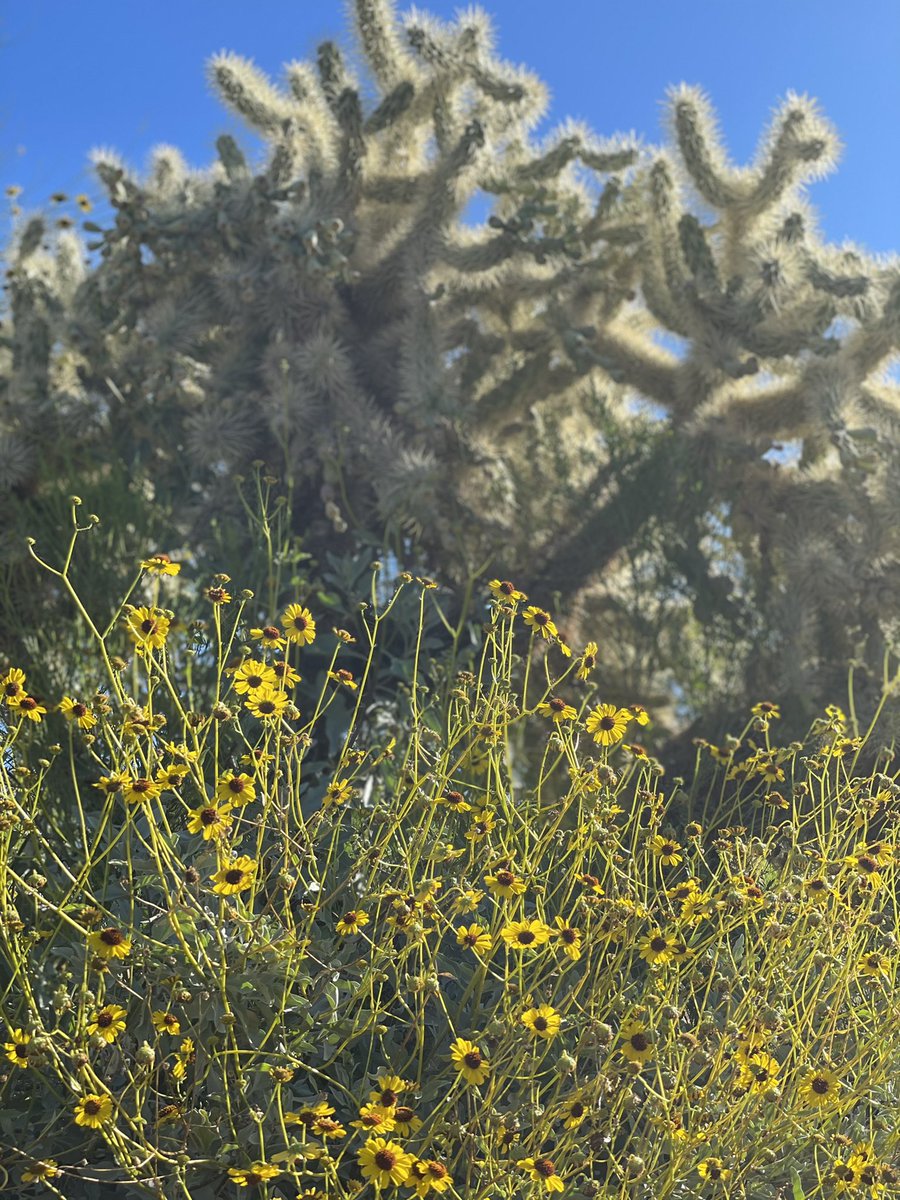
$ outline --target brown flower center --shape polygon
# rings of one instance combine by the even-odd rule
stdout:
[[[645,1052],[649,1047],[649,1041],[644,1033],[639,1032],[632,1035],[629,1040],[631,1045],[636,1052]]]
[[[566,706],[565,701],[560,698],[554,697],[548,703],[549,707],[556,712],[560,712],[564,710]]]
[[[537,625],[542,627],[547,625],[550,619],[548,613],[541,611],[534,614],[534,623]]]
[[[234,794],[240,794],[246,789],[246,781],[239,778],[231,778],[228,782],[228,790]]]
[[[498,590],[508,596],[512,595],[515,590],[514,584],[509,581],[505,580],[499,583]]]
[[[138,793],[145,793],[151,789],[152,785],[150,780],[145,778],[139,778],[134,781],[131,786],[131,790]]]
[[[158,624],[156,620],[149,618],[142,621],[140,627],[140,631],[146,636],[150,636],[157,630]]]
[[[257,674],[245,676],[245,681],[250,689],[255,689],[260,687],[264,681],[263,677]]]
[[[114,947],[121,945],[124,941],[124,936],[121,932],[114,928],[107,928],[100,932],[99,939],[105,944],[109,946]]]
[[[205,808],[200,811],[200,823],[208,827],[215,825],[218,820],[218,811],[214,808]]]
[[[531,945],[535,940],[535,935],[533,931],[529,930],[522,930],[517,933],[517,942],[521,945]]]
[[[236,868],[232,868],[225,872],[225,882],[230,885],[236,885],[242,882],[244,878],[244,873],[242,869]]]
[[[98,1014],[96,1021],[99,1028],[107,1028],[113,1024],[113,1016],[108,1012],[102,1012]]]
[[[259,712],[265,715],[271,715],[275,713],[276,707],[273,701],[269,700],[265,700],[258,704],[258,708]]]
[[[544,1032],[549,1028],[549,1024],[547,1018],[539,1016],[534,1019],[534,1029],[540,1032]]]
[[[83,1110],[87,1116],[95,1116],[99,1114],[101,1110],[101,1103],[93,1099],[89,1099],[83,1103]]]
[[[582,1118],[585,1112],[585,1107],[581,1102],[577,1101],[571,1104],[569,1111],[570,1116],[574,1118]]]
[[[37,702],[33,697],[25,696],[20,702],[20,707],[27,711],[33,711],[37,706]]]
[[[651,950],[655,953],[661,953],[665,951],[668,945],[667,941],[663,936],[658,936],[651,939],[650,946]]]
[[[570,945],[574,944],[576,942],[578,935],[576,930],[568,927],[560,931],[560,938],[565,944]]]
[[[397,1160],[396,1155],[390,1150],[385,1148],[378,1151],[374,1156],[374,1164],[381,1170],[387,1172],[391,1171],[396,1166]]]
[[[509,871],[502,870],[497,872],[496,879],[498,884],[504,887],[511,887],[515,882],[515,874]]]
[[[549,1178],[556,1173],[554,1161],[548,1159],[536,1159],[534,1165],[534,1170],[544,1178]]]
[[[616,725],[616,719],[612,716],[604,716],[599,720],[598,725],[599,728],[605,731],[610,731],[614,729]]]
[[[408,1106],[398,1106],[395,1110],[395,1120],[401,1123],[406,1123],[412,1120],[415,1115],[414,1110]],[[390,1095],[394,1096],[394,1100],[389,1103],[385,1102],[387,1107],[396,1103],[396,1093],[388,1092],[382,1095]]]
[[[826,1095],[831,1087],[828,1080],[822,1077],[816,1077],[811,1084],[812,1091],[819,1095]]]
[[[15,1045],[15,1052],[16,1056],[23,1059],[28,1057],[28,1046],[20,1043]]]
[[[474,1050],[466,1053],[463,1057],[463,1062],[466,1067],[475,1070],[482,1066],[482,1056],[479,1050]]]

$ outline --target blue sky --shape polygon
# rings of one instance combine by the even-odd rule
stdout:
[[[876,251],[900,250],[900,153],[900,0],[705,0],[488,0],[502,57],[533,68],[550,87],[553,98],[547,126],[571,115],[585,120],[601,135],[634,130],[648,143],[661,140],[661,102],[669,85],[682,81],[703,85],[712,99],[734,160],[749,160],[776,101],[791,89],[815,96],[840,133],[845,149],[836,173],[810,190],[826,236],[835,242],[850,238]],[[132,165],[143,169],[149,149],[160,141],[176,144],[193,165],[205,165],[214,156],[215,137],[226,128],[252,140],[209,91],[203,66],[209,55],[223,48],[248,56],[277,79],[283,62],[309,56],[323,37],[348,37],[342,0],[157,0],[147,5],[128,0],[2,0],[0,12],[0,185],[21,184],[26,211],[42,207],[54,190],[102,195],[87,165],[87,150],[100,144],[115,149]],[[451,17],[460,5],[446,0],[420,5],[441,17]],[[0,233],[8,226],[0,206]]]

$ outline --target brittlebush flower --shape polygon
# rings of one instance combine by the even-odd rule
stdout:
[[[661,965],[667,962],[674,956],[676,939],[672,934],[664,934],[659,928],[651,931],[638,941],[638,951],[641,958],[649,964],[654,965]]]
[[[29,1064],[29,1057],[30,1053],[29,1046],[32,1041],[31,1035],[19,1028],[10,1030],[11,1041],[4,1043],[4,1049],[7,1061],[20,1068],[26,1068]]]
[[[521,1160],[519,1165],[529,1176],[534,1181],[542,1184],[548,1193],[564,1191],[564,1184],[562,1178],[557,1174],[554,1162],[548,1158],[533,1158],[529,1157]]]
[[[80,729],[87,731],[94,727],[97,723],[97,718],[89,706],[68,696],[64,696],[60,702],[58,709],[67,721],[76,723]]]
[[[185,778],[190,772],[190,765],[179,763],[171,763],[158,769],[155,776],[155,782],[159,784],[163,791],[176,790],[182,786]]]
[[[271,687],[263,687],[249,694],[244,706],[258,719],[266,721],[274,721],[279,720],[288,704],[288,700],[284,692]]]
[[[484,876],[485,882],[493,895],[509,899],[522,894],[527,890],[527,884],[512,871],[506,868],[497,870],[494,874]]]
[[[285,641],[280,629],[274,625],[267,625],[263,627],[251,628],[250,635],[252,639],[260,641],[265,649],[276,650],[280,650],[284,646]]]
[[[161,793],[162,787],[157,781],[142,777],[134,779],[128,778],[124,786],[124,799],[129,803],[135,804],[157,799]]]
[[[627,709],[617,708],[614,704],[604,703],[594,707],[587,716],[585,726],[588,732],[592,734],[595,742],[605,746],[611,745],[619,741],[623,738],[629,722],[634,717]]]
[[[678,842],[657,834],[646,843],[649,850],[666,866],[673,866],[678,864],[683,860],[680,852],[681,848]]]
[[[114,927],[108,927],[89,935],[88,940],[91,949],[100,957],[105,959],[118,958],[124,959],[130,953],[131,942],[120,930]]]
[[[578,1127],[587,1116],[588,1108],[581,1096],[577,1095],[566,1100],[563,1104],[559,1116],[563,1120],[565,1129],[573,1129]]]
[[[141,562],[141,568],[151,574],[155,574],[163,576],[177,576],[181,568],[180,564],[173,562],[167,554],[162,553],[158,553]]]
[[[464,926],[458,927],[456,933],[456,941],[460,947],[471,950],[479,955],[488,953],[492,945],[491,936],[485,928],[477,924],[473,924],[468,927]]]
[[[302,646],[313,643],[316,635],[316,624],[310,610],[298,604],[290,604],[282,615],[281,622],[288,640],[295,644]]]
[[[747,1056],[742,1063],[739,1079],[739,1086],[748,1090],[753,1094],[761,1094],[765,1092],[777,1081],[780,1065],[777,1060],[762,1050]]]
[[[23,718],[39,724],[47,713],[47,708],[43,705],[36,698],[26,694],[22,695],[11,701],[7,701],[11,711]]]
[[[378,1103],[370,1102],[360,1108],[358,1118],[351,1122],[351,1126],[365,1130],[371,1133],[379,1132],[384,1133],[393,1131],[396,1123],[394,1106],[388,1106]]]
[[[654,1040],[651,1032],[641,1021],[628,1021],[620,1027],[621,1053],[630,1061],[643,1064],[650,1060],[655,1053]]]
[[[728,1180],[731,1174],[731,1170],[725,1167],[721,1159],[717,1157],[708,1157],[700,1162],[697,1166],[697,1170],[701,1178],[705,1181],[715,1183],[724,1182]]]
[[[596,642],[590,641],[585,647],[575,674],[576,680],[587,680],[591,672],[596,666],[598,650],[598,646]]]
[[[521,1016],[521,1023],[536,1037],[551,1039],[559,1032],[561,1024],[561,1016],[551,1005],[543,1004],[538,1007],[529,1009]]]
[[[856,966],[857,972],[864,976],[874,977],[882,974],[889,975],[891,963],[889,959],[876,951],[862,955],[858,960]]]
[[[359,933],[360,929],[369,922],[369,917],[368,913],[362,910],[352,910],[345,913],[336,923],[336,931],[342,938]]]
[[[231,895],[236,894],[251,887],[254,881],[258,865],[255,861],[247,856],[243,855],[222,866],[212,878],[214,883],[213,892],[222,895]]]
[[[444,1164],[436,1160],[417,1160],[413,1162],[410,1175],[406,1183],[407,1187],[415,1186],[416,1197],[424,1197],[432,1190],[438,1193],[446,1192],[452,1185],[453,1181],[448,1169]]]
[[[513,950],[522,951],[535,949],[549,940],[550,930],[542,921],[535,919],[523,919],[525,920],[510,923],[501,930],[501,935],[509,948]]]
[[[465,1039],[457,1037],[453,1042],[450,1049],[452,1061],[459,1073],[468,1084],[480,1085],[486,1080],[490,1070],[490,1061],[483,1056],[477,1044]]]
[[[392,1073],[384,1073],[377,1076],[377,1087],[369,1092],[369,1101],[388,1107],[396,1105],[401,1094],[413,1087],[413,1083]]]
[[[578,961],[581,955],[581,934],[579,930],[571,925],[558,915],[554,920],[556,927],[553,933],[563,948],[564,953],[573,961]]]
[[[825,1107],[835,1100],[842,1086],[841,1080],[833,1071],[826,1069],[820,1069],[812,1072],[807,1076],[801,1085],[799,1091],[801,1097],[806,1104],[816,1107]]]
[[[527,595],[518,590],[513,583],[507,580],[494,579],[488,582],[488,586],[494,598],[502,601],[513,602],[521,602],[527,599]]]
[[[553,696],[547,701],[539,703],[536,710],[539,714],[548,717],[555,723],[559,723],[575,719],[578,711],[572,706],[566,703],[562,698]]]
[[[182,1080],[186,1075],[188,1065],[194,1062],[196,1057],[195,1048],[195,1044],[191,1038],[185,1038],[182,1042],[176,1054],[176,1060],[172,1067],[172,1074],[175,1079]]]
[[[558,630],[549,613],[535,606],[531,606],[525,610],[523,617],[526,625],[535,633],[539,633],[547,641],[558,637]]]
[[[322,807],[326,808],[344,803],[353,797],[354,789],[348,780],[337,779],[332,781],[327,785],[322,801]]]
[[[408,1137],[422,1127],[423,1122],[409,1105],[397,1105],[394,1109],[395,1131],[399,1136]]]
[[[87,1026],[87,1032],[92,1035],[99,1035],[109,1044],[113,1043],[119,1035],[126,1027],[126,1010],[122,1007],[114,1004],[105,1006],[95,1013],[91,1021]]]
[[[256,791],[254,779],[245,773],[236,773],[230,770],[219,777],[216,787],[216,800],[226,802],[234,807],[242,806],[251,802],[256,799]]]
[[[144,648],[158,649],[164,647],[170,628],[170,618],[157,608],[140,607],[132,610],[127,616],[126,626],[130,636],[135,645]]]
[[[358,1160],[362,1175],[378,1189],[404,1184],[408,1180],[415,1157],[404,1150],[399,1143],[381,1137],[369,1138],[358,1154]]]
[[[175,1036],[181,1033],[180,1019],[174,1014],[167,1011],[154,1011],[151,1016],[151,1020],[154,1028],[157,1032]]]
[[[339,669],[327,672],[328,678],[337,683],[348,688],[350,690],[358,690],[358,684],[355,680],[352,673],[345,669]]]
[[[254,692],[264,687],[273,688],[277,685],[277,677],[272,667],[268,664],[253,660],[244,660],[236,670],[233,677],[232,685],[235,691],[240,694],[246,694]]]
[[[310,1130],[318,1117],[333,1116],[335,1112],[334,1107],[324,1100],[311,1105],[306,1105],[294,1112],[286,1113],[284,1119],[286,1125],[302,1125]]]
[[[231,813],[232,805],[226,804],[220,807],[216,806],[206,806],[190,811],[187,826],[188,831],[193,834],[201,833],[204,840],[210,840],[225,835],[233,822]]]
[[[111,1119],[113,1111],[113,1103],[111,1097],[107,1094],[88,1093],[79,1100],[74,1109],[74,1119],[76,1124],[89,1128],[98,1129],[107,1121]]]
[[[295,688],[301,680],[299,673],[284,660],[274,660],[271,665],[276,677],[276,687],[282,690]]]
[[[22,1183],[41,1182],[48,1179],[53,1179],[61,1174],[56,1160],[47,1159],[33,1162],[22,1172]]]
[[[276,1166],[265,1162],[255,1161],[249,1167],[239,1168],[228,1168],[229,1178],[240,1187],[257,1187],[261,1184],[280,1175],[282,1171]]]
[[[5,703],[10,704],[26,694],[25,684],[26,680],[25,672],[18,668],[10,668],[0,679],[0,695]]]

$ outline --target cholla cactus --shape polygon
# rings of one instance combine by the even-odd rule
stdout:
[[[820,243],[799,189],[834,159],[835,137],[809,101],[788,97],[753,168],[728,165],[703,96],[685,87],[672,94],[673,150],[659,155],[568,123],[538,145],[531,132],[547,103],[541,82],[495,57],[488,20],[474,9],[445,25],[416,13],[401,22],[388,0],[355,0],[365,88],[333,42],[321,45],[315,63],[291,62],[280,90],[248,61],[226,53],[212,59],[209,78],[223,99],[267,142],[265,160],[255,165],[224,135],[212,168],[193,172],[172,147],[158,147],[142,179],[106,150],[93,157],[116,214],[112,228],[93,227],[100,261],[86,267],[71,233],[48,243],[38,217],[26,223],[13,250],[0,434],[2,513],[13,528],[76,466],[117,461],[153,487],[157,508],[202,550],[203,531],[236,504],[231,480],[261,459],[287,478],[313,554],[365,539],[417,555],[441,578],[463,581],[487,564],[547,597],[602,612],[622,649],[606,683],[646,695],[678,681],[694,702],[727,659],[731,684],[820,691],[823,664],[842,665],[858,631],[877,649],[882,592],[894,586],[897,393],[877,372],[899,342],[900,276],[896,265]],[[702,646],[708,656],[695,681],[679,679]],[[800,452],[796,465],[768,461],[780,443]],[[472,202],[490,197],[487,222],[468,224]],[[660,330],[682,340],[677,354],[659,345]]]

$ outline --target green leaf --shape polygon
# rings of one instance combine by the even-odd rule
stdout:
[[[801,1182],[799,1174],[796,1168],[792,1166],[790,1169],[790,1174],[792,1185],[792,1194],[793,1200],[805,1200],[805,1194]]]

